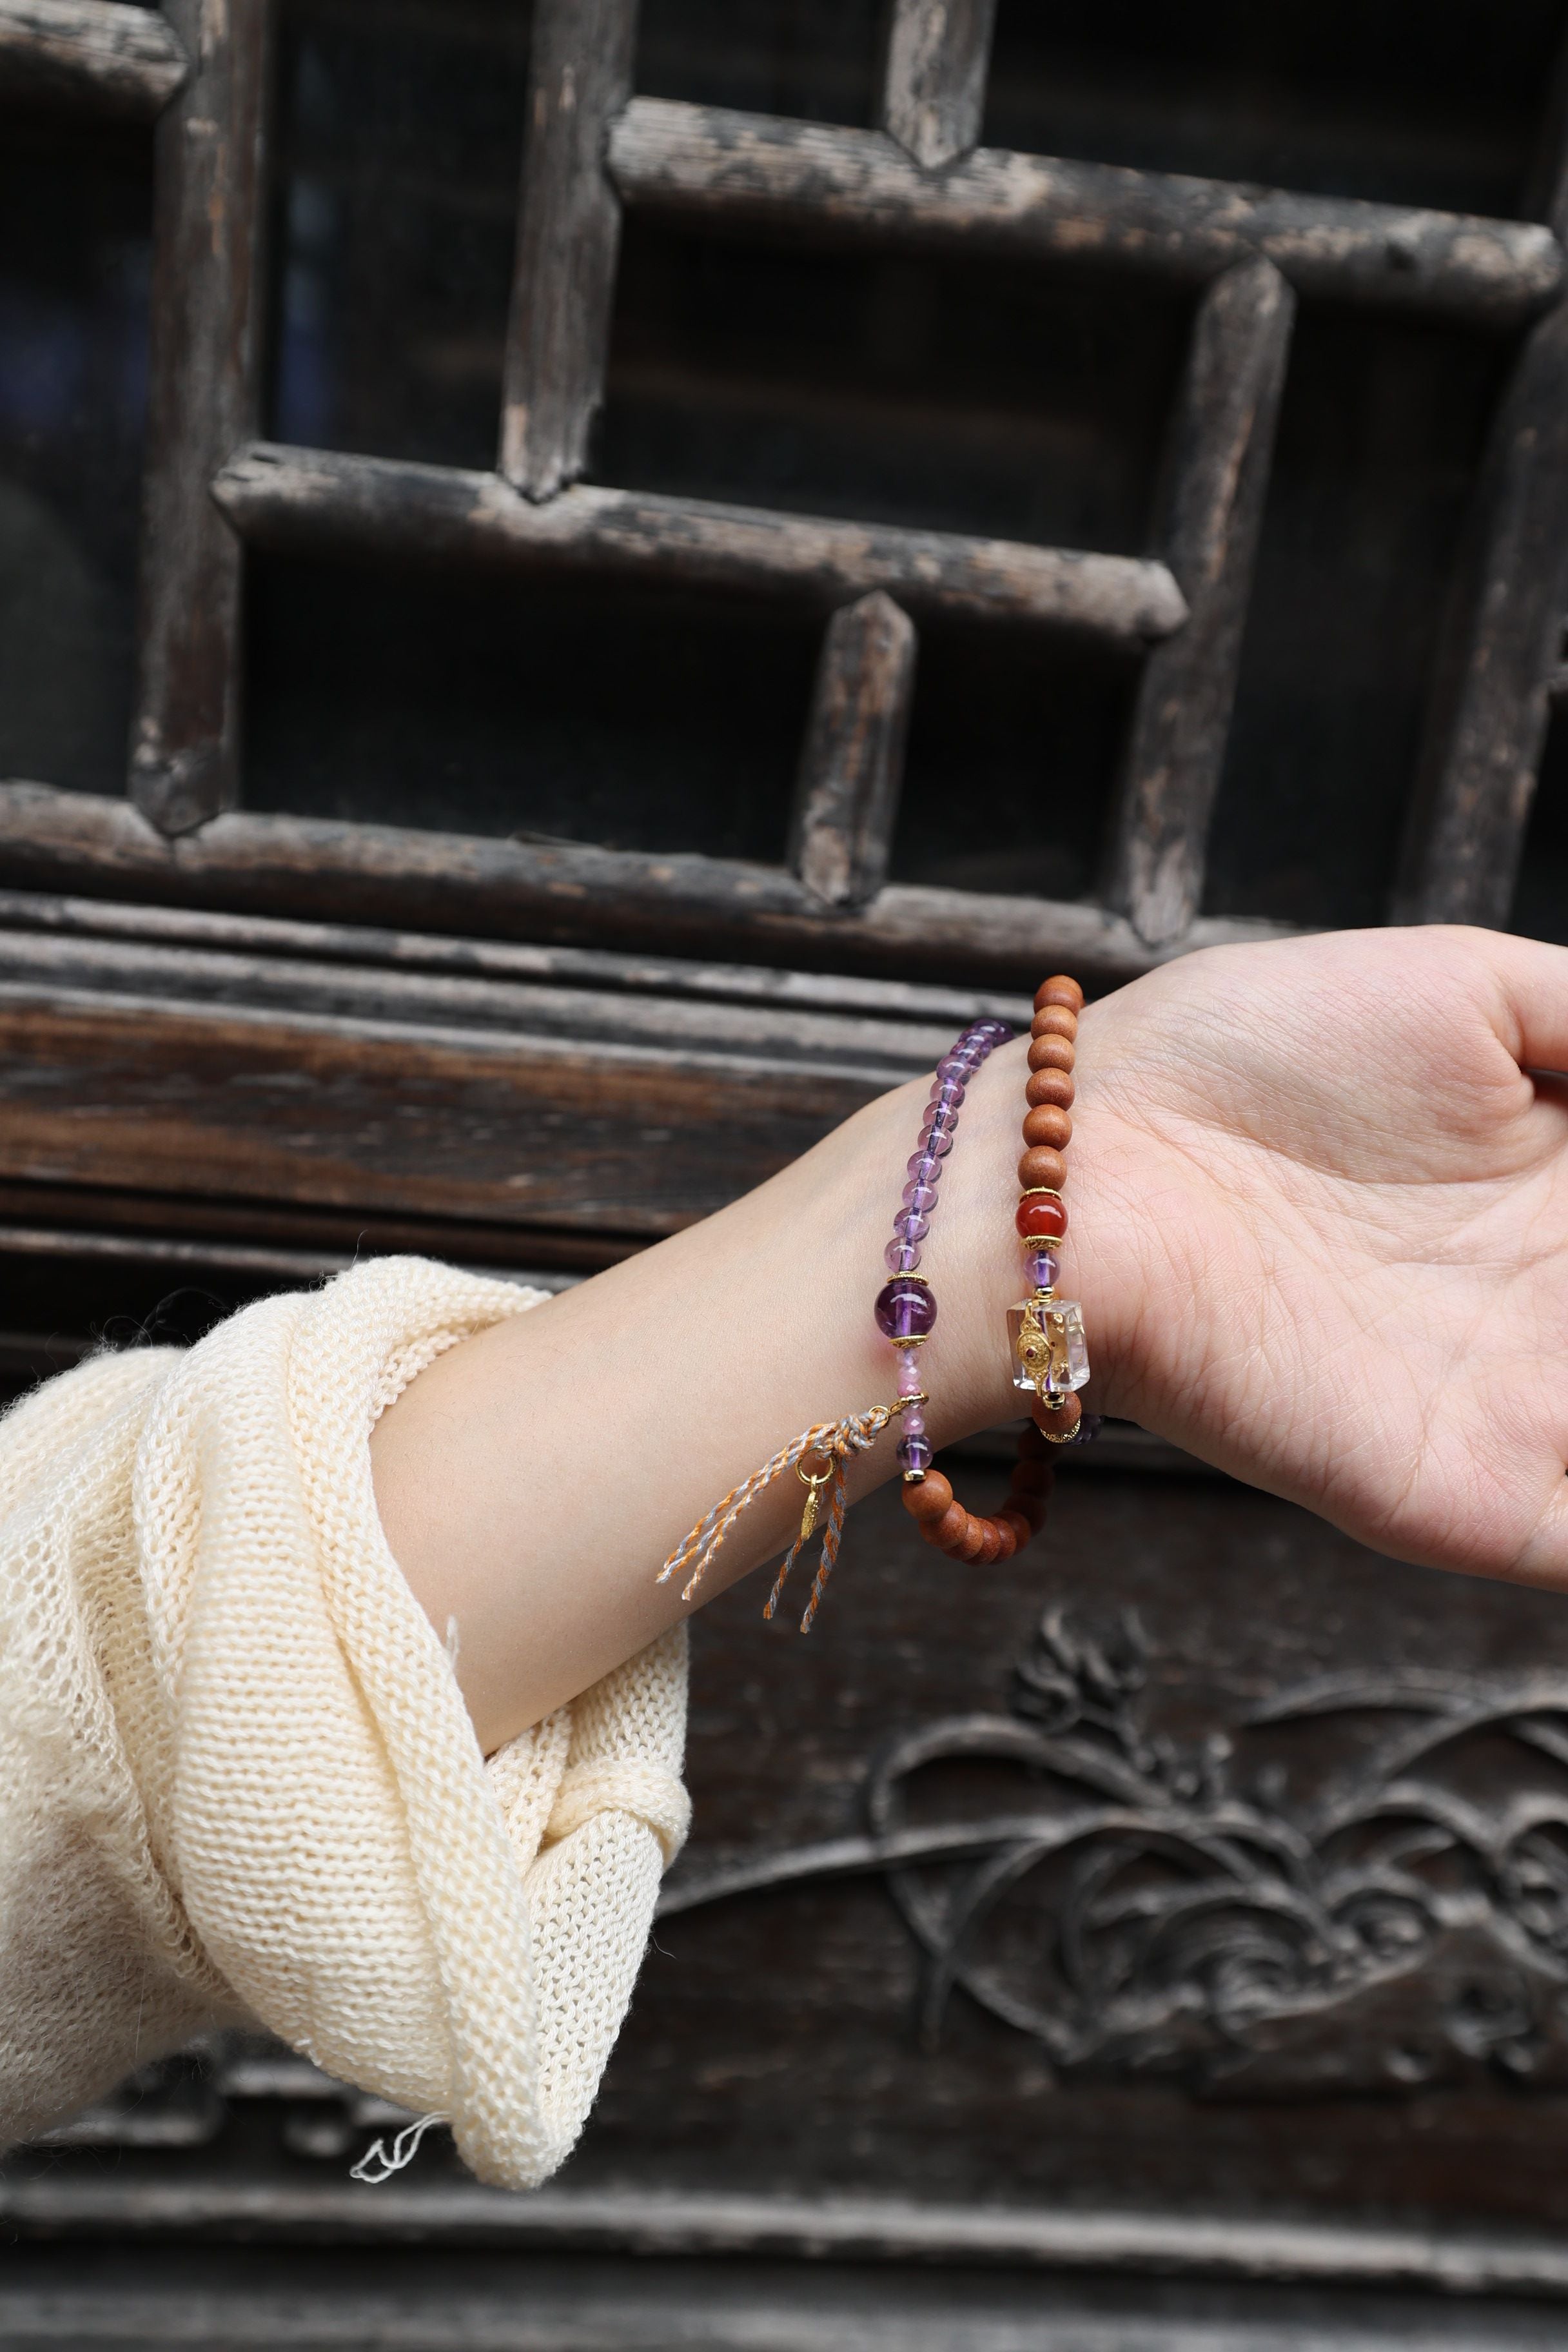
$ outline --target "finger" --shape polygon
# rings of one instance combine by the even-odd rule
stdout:
[[[1510,1576],[1517,1580],[1559,1590],[1568,1588],[1568,1475],[1558,1480],[1531,1537],[1510,1570]]]
[[[1513,1056],[1523,1069],[1568,1075],[1568,949],[1500,933],[1470,933],[1468,938],[1484,942],[1481,952],[1495,972],[1501,988],[1502,1033]]]

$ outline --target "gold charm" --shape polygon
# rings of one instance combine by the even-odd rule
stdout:
[[[1052,1388],[1054,1376],[1066,1374],[1065,1346],[1060,1319],[1037,1298],[1030,1301],[1017,1335],[1016,1357],[1029,1384],[1043,1400]]]
[[[830,1483],[833,1474],[832,1457],[826,1457],[827,1466],[819,1473],[807,1472],[803,1460],[795,1464],[796,1476],[808,1488],[802,1515],[798,1541],[802,1546],[808,1540],[817,1522],[820,1490]]]

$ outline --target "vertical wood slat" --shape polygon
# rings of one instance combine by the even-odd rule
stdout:
[[[1568,601],[1568,303],[1561,301],[1524,331],[1492,419],[1470,503],[1434,667],[1434,681],[1389,918],[1396,921],[1465,921],[1502,927],[1509,919],[1545,740]],[[1568,37],[1563,37],[1549,98],[1531,206],[1561,240],[1568,239]]]
[[[530,498],[544,500],[582,474],[587,462],[589,437],[602,394],[619,241],[620,203],[604,166],[609,126],[630,97],[638,0],[536,0],[516,259],[505,355],[500,471]]]
[[[826,904],[854,907],[873,898],[886,878],[903,761],[916,658],[916,632],[906,613],[883,592],[876,590],[834,614],[826,631],[818,666],[793,821],[788,862],[807,887]]]
[[[1190,605],[1187,625],[1150,654],[1142,672],[1123,766],[1106,884],[1108,902],[1129,916],[1141,938],[1154,946],[1180,936],[1195,917],[1201,900],[1208,832],[1231,720],[1245,624],[1295,311],[1295,295],[1273,265],[1259,257],[1232,268],[1209,287],[1198,308],[1167,454],[1163,551]]]
[[[166,14],[195,69],[157,124],[149,392],[140,592],[138,678],[129,787],[138,807],[165,834],[187,832],[237,799],[241,556],[239,543],[208,494],[212,478],[256,428],[268,0],[167,0]]]
[[[885,46],[879,124],[924,168],[936,169],[959,158],[977,143],[981,131],[996,0],[892,0]]]

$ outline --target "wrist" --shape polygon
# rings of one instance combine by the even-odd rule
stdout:
[[[946,1166],[942,1213],[927,1247],[926,1264],[939,1303],[939,1322],[927,1349],[930,1363],[928,1422],[939,1445],[1024,1416],[1026,1401],[1014,1385],[1005,1320],[1008,1308],[1027,1296],[1031,1283],[1015,1223],[1028,1041],[1021,1036],[996,1051],[970,1088],[959,1141]],[[1104,1084],[1115,1020],[1109,1004],[1086,1007],[1079,1029],[1072,1136],[1063,1195],[1069,1223],[1059,1250],[1058,1293],[1081,1303],[1091,1374],[1082,1402],[1089,1412],[1135,1417],[1145,1392],[1143,1298],[1169,1287],[1142,1260],[1159,1234],[1131,1196],[1129,1140]],[[901,1089],[907,1121],[919,1118],[920,1088]]]

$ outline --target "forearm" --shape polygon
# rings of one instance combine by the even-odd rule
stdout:
[[[803,1427],[892,1399],[895,1364],[870,1316],[888,1233],[926,1095],[925,1080],[875,1101],[800,1160],[721,1213],[535,1310],[466,1342],[424,1372],[380,1423],[372,1448],[377,1499],[393,1552],[437,1631],[458,1622],[459,1679],[487,1750],[574,1696],[686,1612],[679,1579],[658,1584],[658,1567],[712,1504]],[[922,1262],[939,1302],[939,1323],[922,1355],[931,1438],[940,1445],[1016,1413],[1005,1360],[1004,1311],[1024,1285],[1012,1223],[1025,1068],[1022,1042],[997,1051],[971,1086]],[[1071,1153],[1073,1226],[1064,1255],[1063,1285],[1084,1298],[1101,1396],[1128,1318],[1103,1277],[1094,1240],[1113,1192],[1096,1167],[1092,1011],[1084,1017],[1079,1066],[1088,1081]],[[801,1513],[801,1487],[789,1477],[753,1504],[703,1582],[703,1600],[782,1549]],[[891,1433],[851,1468],[851,1500],[895,1472]]]

